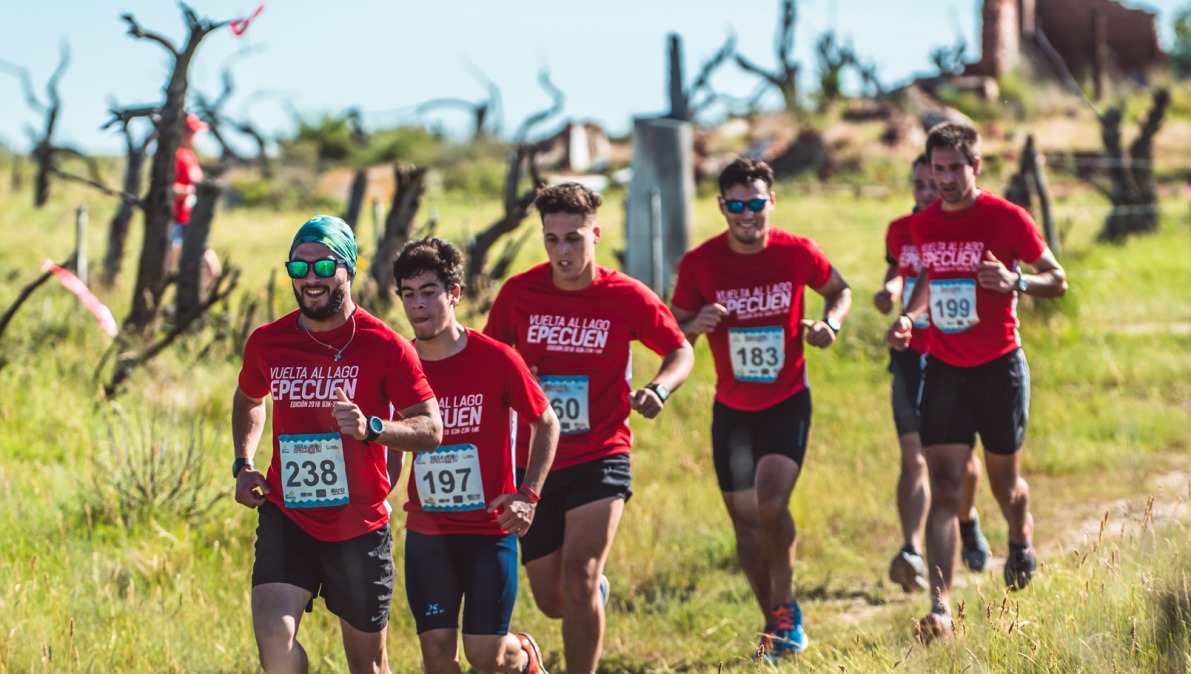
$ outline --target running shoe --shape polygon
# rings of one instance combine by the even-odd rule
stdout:
[[[598,583],[598,590],[602,604],[606,606],[610,595],[610,584],[606,575],[601,574]]]
[[[979,572],[985,570],[990,554],[989,545],[981,530],[978,517],[974,517],[970,522],[960,521],[961,553],[961,558],[970,571]]]
[[[810,643],[802,625],[802,613],[798,601],[792,601],[776,605],[772,611],[773,628],[772,639],[772,647],[767,651],[768,661],[776,661],[787,655],[796,655],[802,653]]]
[[[899,585],[907,593],[927,590],[929,585],[926,575],[926,566],[922,557],[909,546],[904,546],[891,562],[889,570],[889,577],[891,581]]]
[[[1030,582],[1037,566],[1037,559],[1032,545],[1021,545],[1009,542],[1009,551],[1004,568],[1004,578],[1008,588],[1013,591],[1020,590],[1026,587]]]
[[[538,645],[531,635],[523,633],[518,633],[514,635],[519,642],[522,649],[526,652],[527,658],[526,664],[522,670],[522,674],[548,674],[543,663],[542,654]]]
[[[936,609],[919,620],[916,627],[916,637],[925,646],[937,640],[947,640],[954,634],[954,625],[949,612],[941,612]]]

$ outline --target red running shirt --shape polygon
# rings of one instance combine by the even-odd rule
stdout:
[[[535,369],[550,403],[559,417],[562,432],[552,470],[631,452],[630,405],[631,341],[636,340],[662,356],[683,346],[686,339],[669,309],[648,287],[621,272],[598,266],[591,286],[577,291],[560,290],[552,281],[550,263],[544,263],[508,279],[500,290],[489,315],[484,333],[516,348],[530,367]],[[526,466],[528,433],[518,434],[517,466]]]
[[[254,399],[273,397],[272,456],[266,477],[270,492],[267,497],[309,535],[323,541],[342,541],[374,531],[389,523],[389,510],[385,500],[390,488],[385,446],[341,435],[348,503],[323,507],[287,507],[283,483],[300,483],[307,479],[336,478],[315,466],[308,470],[295,461],[293,465],[282,466],[280,437],[339,434],[332,412],[336,387],[341,387],[366,415],[390,419],[396,412],[434,397],[412,344],[359,307],[355,313],[355,334],[352,338],[352,321],[331,331],[315,333],[320,341],[337,349],[351,341],[336,362],[335,352],[315,342],[297,323],[298,310],[255,330],[247,341],[239,382],[240,391]]]
[[[422,362],[427,377],[436,394],[444,424],[442,445],[433,452],[421,452],[414,455],[412,473],[408,484],[407,529],[425,534],[475,534],[504,535],[509,533],[496,524],[496,517],[487,511],[487,504],[498,495],[516,492],[510,424],[513,412],[526,419],[539,419],[550,405],[537,381],[516,351],[492,338],[468,329],[466,345],[462,351],[446,359]]]
[[[1010,270],[1017,270],[1019,261],[1033,263],[1048,249],[1029,214],[1023,208],[981,190],[974,205],[958,211],[944,211],[937,201],[910,221],[910,232],[931,285],[931,324],[928,334],[928,354],[952,365],[968,368],[991,361],[1020,347],[1016,311],[1016,292],[1006,294],[982,288],[976,280],[976,268],[987,249]]]
[[[902,306],[903,312],[921,268],[918,252],[910,234],[909,224],[915,215],[911,214],[897,219],[889,224],[886,235],[886,250],[888,256],[896,261],[899,275],[903,282]],[[909,347],[920,354],[926,352],[927,336],[927,328],[929,324],[929,312],[919,319],[912,330]]]
[[[708,304],[719,303],[729,310],[715,331],[707,335],[717,374],[716,400],[728,406],[745,412],[769,408],[808,387],[804,360],[801,321],[804,314],[804,287],[820,288],[830,280],[831,266],[824,253],[813,241],[771,227],[766,248],[754,254],[739,254],[730,248],[727,231],[714,237],[686,254],[680,262],[672,303],[676,308],[695,313]]]
[[[195,185],[203,180],[202,169],[192,149],[179,147],[176,154],[175,179],[176,184],[187,186]],[[188,224],[191,217],[191,212],[196,200],[196,194],[182,194],[174,197],[174,221],[183,225]]]

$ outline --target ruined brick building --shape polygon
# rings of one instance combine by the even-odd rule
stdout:
[[[984,0],[982,12],[982,59],[967,68],[966,74],[995,77],[1024,65],[1046,74],[1059,74],[1054,61],[1059,58],[1077,80],[1091,78],[1098,89],[1105,79],[1133,78],[1143,80],[1148,70],[1165,62],[1165,55],[1159,46],[1155,13],[1113,0]]]

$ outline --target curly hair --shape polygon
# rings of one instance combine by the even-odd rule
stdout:
[[[578,183],[570,182],[547,187],[541,190],[535,201],[535,205],[544,221],[546,215],[558,213],[564,213],[580,215],[586,219],[594,216],[603,202],[601,195]]]
[[[979,155],[979,146],[980,138],[978,133],[973,127],[953,122],[943,122],[933,127],[928,133],[925,149],[926,158],[930,161],[933,149],[952,149],[961,152],[969,165],[974,165]]]
[[[751,186],[754,181],[763,181],[769,189],[773,186],[774,175],[770,166],[763,161],[738,158],[726,167],[721,173],[718,179],[721,195],[733,186],[738,184]]]
[[[450,290],[456,286],[463,287],[463,254],[458,248],[449,242],[437,237],[431,237],[423,239],[407,242],[393,263],[393,276],[400,292],[401,281],[415,277],[427,272],[433,273],[442,284],[445,289]]]

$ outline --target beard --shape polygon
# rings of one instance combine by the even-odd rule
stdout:
[[[328,288],[328,302],[321,308],[309,308],[304,302],[304,297],[297,287],[293,288],[294,295],[303,316],[312,321],[324,321],[332,317],[341,310],[346,300],[347,286],[342,284],[334,288]]]

